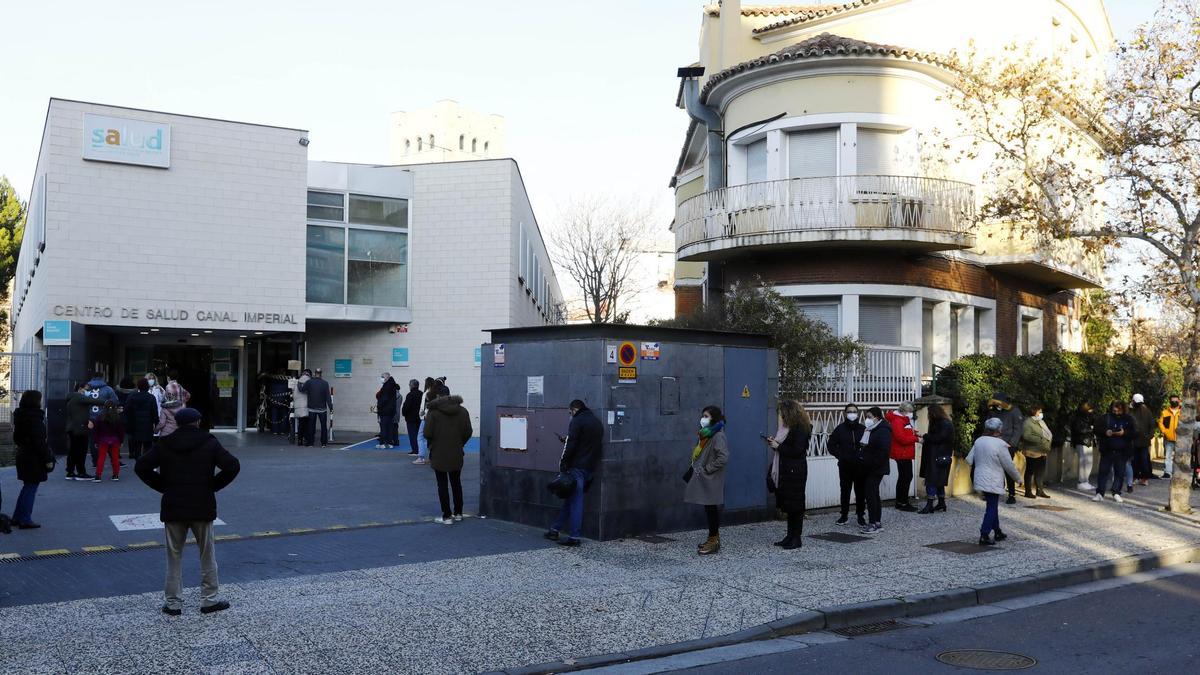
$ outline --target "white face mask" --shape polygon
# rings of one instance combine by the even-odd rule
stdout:
[[[156,382],[156,380],[154,379],[148,379],[148,383],[150,386],[154,386]]]
[[[1043,413],[1039,413],[1034,416],[1035,421],[1036,420],[1041,421],[1044,417]]]
[[[379,380],[380,384],[382,384],[386,382],[386,379],[382,377],[380,377]]]
[[[872,417],[867,417],[864,421],[864,426],[869,430],[873,429],[874,427],[878,425],[879,422],[880,421]]]
[[[846,420],[853,422],[857,420],[859,416],[857,412],[846,413]]]
[[[705,416],[700,419],[700,424],[702,428],[707,428],[711,423],[711,418]]]

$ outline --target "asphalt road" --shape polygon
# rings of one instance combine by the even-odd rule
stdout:
[[[896,630],[758,656],[660,672],[682,672],[708,675],[729,674],[792,674],[802,672],[886,673],[892,675],[907,673],[978,672],[937,662],[937,655],[948,650],[981,649],[1016,653],[1034,658],[1038,663],[1024,672],[1065,673],[1183,673],[1200,671],[1200,565],[1189,565],[1186,572],[1146,582],[1092,592],[1048,603],[968,620]],[[737,656],[728,652],[723,657]]]

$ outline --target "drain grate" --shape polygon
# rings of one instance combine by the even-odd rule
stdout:
[[[839,532],[830,532],[822,534],[810,535],[810,538],[819,539],[836,543],[853,543],[871,540],[869,537],[853,535]]]
[[[953,666],[981,670],[993,670],[997,671],[1029,669],[1038,663],[1034,658],[1020,654],[990,650],[954,650],[941,653],[936,656],[936,660],[942,663]]]
[[[893,630],[911,627],[907,624],[901,623],[896,620],[888,620],[884,621],[835,629],[832,630],[833,633],[847,637],[856,637],[876,634]]]
[[[976,543],[959,541],[946,542],[926,545],[926,547],[947,552],[966,555],[971,555],[983,553],[990,551],[998,550],[997,547],[980,546]]]
[[[656,544],[673,542],[677,540],[671,538],[658,535],[644,535],[636,537],[636,539],[647,543]]]
[[[1046,504],[1038,504],[1034,505],[1027,505],[1026,508],[1055,512],[1060,512],[1073,510],[1072,508]]]

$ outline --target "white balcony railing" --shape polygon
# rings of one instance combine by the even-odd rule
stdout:
[[[828,368],[824,379],[810,386],[800,399],[808,405],[817,406],[841,406],[851,402],[861,407],[873,406],[892,407],[902,402],[921,397],[922,354],[920,349],[910,348],[869,346],[862,362]]]
[[[964,247],[975,212],[974,188],[969,184],[942,179],[908,176],[855,175],[768,181],[723,188],[698,195],[683,202],[677,209],[675,227],[677,251],[686,256],[685,248],[696,244],[738,237],[840,230],[886,230],[911,233],[912,238],[944,235],[954,240],[953,247]]]

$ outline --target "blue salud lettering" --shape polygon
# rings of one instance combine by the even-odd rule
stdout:
[[[114,146],[121,147],[140,148],[150,150],[161,151],[163,147],[163,129],[157,129],[153,135],[139,134],[128,131],[127,127],[105,129],[99,128],[92,129],[92,147]]]

